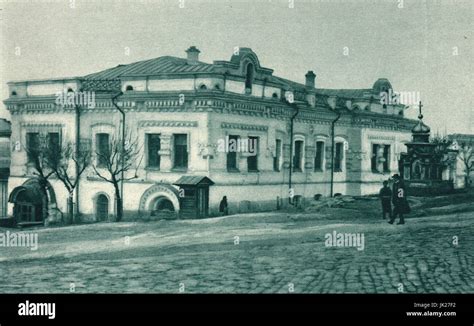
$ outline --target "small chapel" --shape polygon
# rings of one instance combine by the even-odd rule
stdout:
[[[431,134],[431,128],[423,122],[422,105],[420,101],[419,108],[418,123],[412,128],[412,141],[405,144],[407,148],[407,152],[401,154],[400,165],[400,173],[410,190],[410,195],[433,195],[451,192],[454,187],[454,181],[456,172],[456,163],[457,151],[450,148],[447,143],[430,140]]]

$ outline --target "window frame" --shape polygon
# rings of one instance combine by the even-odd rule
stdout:
[[[344,166],[345,155],[344,152],[344,141],[338,140],[340,141],[335,141],[334,150],[334,172],[343,172],[345,167]],[[338,153],[340,153],[340,157],[338,159]],[[340,151],[338,151],[338,146],[340,149]]]
[[[96,164],[98,168],[102,168],[106,167],[107,161],[101,161],[106,159],[104,158],[97,153],[103,154],[102,151],[102,143],[100,143],[100,138],[104,136],[107,136],[107,145],[108,143],[107,150],[109,151],[109,155],[110,155],[111,145],[111,137],[110,133],[104,132],[97,132],[95,135],[95,146]]]
[[[275,155],[273,158],[273,171],[276,172],[281,172],[283,151],[283,143],[282,139],[278,138],[276,138],[275,141]]]
[[[304,170],[304,158],[305,154],[304,151],[305,143],[304,139],[296,139],[294,140],[292,158],[293,162],[292,166],[293,172],[303,172]],[[298,163],[298,167],[296,163],[297,153],[297,143],[302,145],[301,146],[300,151],[298,159],[299,165]]]
[[[315,153],[313,171],[316,172],[324,172],[325,170],[325,161],[326,147],[326,143],[324,140],[320,139],[316,139],[315,144]],[[318,145],[319,143],[323,145],[322,146],[321,156],[319,160],[320,167],[318,167],[317,169],[316,164],[318,153]]]
[[[159,170],[161,166],[161,154],[160,156],[159,152],[161,149],[161,133],[145,133],[146,145],[146,167],[149,169],[154,169]],[[150,144],[150,140],[153,136],[158,138],[158,149],[156,154],[157,160],[157,164],[150,165],[150,161],[151,155],[150,156],[151,151]]]
[[[188,133],[173,133],[172,136],[173,141],[172,148],[172,154],[173,152],[172,159],[173,157],[172,164],[172,169],[175,170],[182,171],[186,171],[189,167],[189,138],[190,138]],[[186,152],[184,156],[183,154],[183,164],[184,162],[186,163],[181,166],[182,165],[177,165],[177,146],[185,146]],[[177,136],[186,136],[185,140],[186,145],[178,145],[176,144]]]
[[[370,164],[372,173],[389,173],[391,172],[391,168],[390,163],[392,153],[392,148],[391,144],[385,143],[371,143],[371,159]],[[377,170],[377,166],[376,157],[378,149],[380,146],[384,146],[384,151],[383,155],[385,159],[384,165],[383,172],[381,172]]]
[[[249,141],[255,139],[257,140],[256,153],[255,155],[249,155],[247,158],[247,172],[252,173],[259,172],[258,160],[260,143],[260,137],[258,136],[248,136],[248,139]],[[251,160],[255,160],[255,169],[250,169],[250,164],[249,164]]]
[[[226,149],[226,166],[227,172],[239,172],[238,151],[232,152],[230,152],[228,146]],[[230,143],[231,138],[232,139],[234,139],[238,142],[241,137],[239,136],[241,135],[226,135],[226,137],[228,137]],[[234,164],[234,166],[229,166],[229,160],[230,156],[233,156]]]
[[[253,62],[249,61],[245,63],[245,79],[244,83],[245,93],[248,94],[252,94],[253,85],[255,76],[255,65]],[[251,70],[249,68],[250,66]]]

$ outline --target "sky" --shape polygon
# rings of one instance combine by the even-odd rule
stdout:
[[[118,65],[166,55],[185,57],[185,51],[191,44],[200,48],[200,61],[229,60],[235,47],[250,47],[258,56],[262,66],[273,69],[275,75],[303,83],[306,71],[313,70],[316,74],[316,88],[370,88],[378,78],[388,78],[395,91],[418,92],[423,103],[424,120],[436,133],[474,133],[473,68],[474,1],[466,0],[191,0],[0,0],[0,92],[2,101],[8,97],[7,81],[80,76]],[[410,107],[406,116],[415,118],[418,112],[416,107]],[[9,118],[9,114],[1,102],[0,117]]]

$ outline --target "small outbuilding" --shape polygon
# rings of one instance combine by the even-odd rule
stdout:
[[[212,180],[205,176],[183,176],[173,184],[180,188],[179,192],[180,208],[180,218],[204,218],[209,216],[209,187],[215,183]]]

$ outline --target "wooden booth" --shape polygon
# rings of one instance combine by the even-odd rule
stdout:
[[[179,186],[180,190],[180,218],[204,218],[209,216],[209,187],[215,183],[207,177],[203,176],[183,176],[173,185]]]

